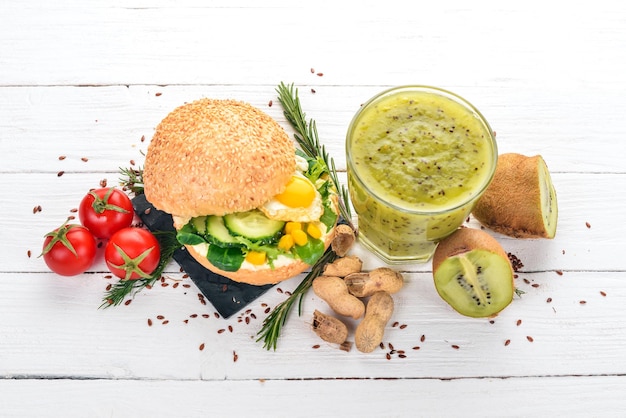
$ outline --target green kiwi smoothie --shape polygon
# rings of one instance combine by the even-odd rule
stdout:
[[[363,105],[351,122],[347,137],[348,184],[351,200],[357,214],[360,241],[389,263],[414,261],[425,262],[431,257],[437,242],[457,229],[468,216],[475,202],[491,181],[497,160],[497,149],[492,130],[479,112],[462,98],[444,90],[422,86],[406,86],[392,89],[379,94]]]

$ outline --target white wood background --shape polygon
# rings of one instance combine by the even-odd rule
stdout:
[[[626,416],[626,222],[626,145],[626,7],[622,1],[521,2],[289,1],[154,1],[4,0],[0,5],[0,280],[0,417],[339,416],[582,416]],[[273,90],[280,81],[297,84],[306,114],[317,121],[320,136],[345,178],[344,137],[348,123],[360,104],[382,89],[399,84],[429,84],[452,90],[479,107],[496,131],[500,151],[543,155],[551,170],[559,201],[559,226],[555,240],[516,240],[496,235],[502,245],[525,263],[516,284],[526,293],[492,322],[461,317],[444,304],[433,289],[430,264],[401,266],[408,284],[396,297],[396,308],[384,340],[406,353],[406,359],[382,349],[369,354],[345,352],[318,339],[309,328],[313,310],[326,306],[310,292],[305,299],[303,316],[291,315],[275,353],[254,342],[264,316],[265,305],[276,306],[302,277],[280,284],[229,320],[215,318],[213,307],[199,304],[196,287],[171,264],[168,285],[140,293],[129,306],[98,310],[108,279],[102,262],[80,277],[62,278],[49,272],[39,255],[44,234],[61,223],[89,189],[104,179],[114,185],[118,168],[140,163],[155,126],[175,106],[202,97],[236,98],[259,106],[288,128]],[[368,269],[381,264],[358,247]]]

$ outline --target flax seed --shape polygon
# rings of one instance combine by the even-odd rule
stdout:
[[[160,92],[156,92],[155,95],[157,97],[161,96],[163,94]]]
[[[164,320],[162,323],[162,325],[167,325],[169,322],[169,320]]]
[[[528,336],[526,337],[528,341],[532,343],[533,341],[534,343],[534,338],[530,336]]]
[[[552,302],[552,298],[550,297],[549,296],[546,300],[547,303],[551,303]]]
[[[129,161],[131,166],[134,166],[135,164],[135,160],[132,159]]]
[[[321,77],[325,74],[321,73],[323,72],[319,72],[315,74],[318,76]]]
[[[520,319],[518,319],[516,323],[517,326],[520,326],[522,324],[522,320]]]
[[[557,270],[555,271],[557,275],[561,276],[563,275],[563,271],[559,270]]]
[[[147,320],[147,322],[148,326],[152,326],[152,321],[149,317]]]
[[[237,362],[238,358],[238,354],[233,350],[233,362]]]
[[[189,288],[192,286],[189,284],[183,284],[182,286],[185,288]]]
[[[279,287],[277,288],[276,289],[277,292],[282,294],[283,293],[284,293],[282,289]]]
[[[510,345],[511,341],[510,339],[507,339],[504,344],[506,346]]]
[[[423,335],[420,337],[420,341],[423,342],[424,342],[426,337],[424,336],[426,335]]]
[[[64,155],[62,155],[58,157],[59,158],[57,159],[61,161],[66,159],[66,156]]]
[[[81,161],[86,162],[88,162],[88,158],[87,157],[83,157],[82,156]]]
[[[214,312],[214,317],[219,319],[220,317],[219,313],[218,312]]]
[[[59,171],[57,174],[58,177],[61,177],[64,173],[64,171]]]
[[[271,310],[270,306],[269,308],[268,306],[264,311],[265,314],[268,314]]]
[[[230,324],[228,327],[229,332],[233,333],[231,332],[233,332],[233,328]]]
[[[454,344],[455,345],[451,345],[452,348],[456,350],[458,350],[460,347],[458,345]]]
[[[580,304],[583,305],[587,303],[585,300],[583,300],[579,301]]]
[[[592,227],[591,226],[589,222],[586,222],[585,224],[588,229]]]
[[[205,343],[201,343],[199,347],[199,350],[202,351],[203,351],[205,347]]]
[[[310,71],[313,75],[315,72],[314,68],[311,68]]]
[[[131,304],[132,303],[132,299],[129,299],[125,301],[125,305],[127,306]]]
[[[320,345],[318,344],[316,344],[311,347],[314,349],[319,349],[320,347]]]
[[[70,208],[70,213],[74,213],[78,212],[78,209],[76,208],[72,208],[71,210]]]
[[[31,250],[28,250],[27,253],[28,258],[31,258],[32,253]]]
[[[415,346],[411,348],[414,350],[418,350],[422,347],[418,346]]]
[[[398,327],[401,329],[405,329],[407,326],[407,324],[402,324]]]
[[[311,93],[315,94],[316,92],[316,90],[312,88],[311,89]]]
[[[142,135],[141,139],[139,140],[142,142],[144,142],[146,138],[145,139],[145,135]]]
[[[272,107],[273,103],[273,101],[271,100],[269,100],[268,105],[268,107]]]
[[[607,295],[606,292],[602,291],[600,291],[600,294],[604,297],[608,296]]]
[[[195,314],[192,314],[191,313],[190,318],[195,318],[199,315]]]
[[[177,288],[179,286],[179,282],[175,282],[172,287],[175,288]]]
[[[390,353],[386,353],[386,358],[387,360],[391,360],[391,355]]]
[[[162,315],[158,315],[156,318],[160,320],[164,319],[165,317]]]
[[[99,181],[101,182],[99,183],[102,188],[103,186],[103,188],[107,186],[107,180],[106,178]]]

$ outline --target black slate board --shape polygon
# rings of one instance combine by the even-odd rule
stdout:
[[[173,258],[189,276],[196,286],[222,317],[227,318],[238,312],[272,287],[273,285],[256,286],[233,281],[225,277],[212,272],[201,265],[182,247],[174,253]],[[146,227],[153,231],[174,231],[172,216],[156,209],[146,199],[141,193],[132,199],[134,209]]]

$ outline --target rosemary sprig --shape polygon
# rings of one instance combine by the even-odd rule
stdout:
[[[321,158],[327,167],[332,181],[339,194],[339,206],[340,214],[349,225],[354,228],[352,224],[352,219],[350,207],[347,203],[349,200],[348,190],[339,182],[334,161],[329,155],[324,145],[320,144],[316,123],[312,118],[307,122],[306,115],[302,109],[297,88],[292,84],[287,86],[282,81],[277,88],[278,98],[283,108],[283,113],[287,120],[295,130],[294,138],[304,153],[313,159]]]
[[[172,258],[174,253],[180,246],[176,238],[176,233],[167,231],[156,231],[152,232],[159,242],[161,252],[159,263],[156,269],[149,278],[142,278],[135,280],[120,280],[116,283],[112,285],[103,298],[100,308],[106,308],[112,306],[119,306],[128,296],[132,297],[145,288],[150,287],[161,277],[164,270]]]
[[[282,81],[277,88],[278,98],[283,108],[285,116],[296,132],[294,136],[303,152],[312,158],[320,159],[326,164],[332,181],[339,194],[339,206],[340,214],[352,228],[350,207],[348,205],[348,193],[344,186],[339,183],[334,162],[329,156],[324,146],[320,144],[315,121],[311,120],[307,123],[306,116],[301,107],[297,89],[294,89],[293,84],[286,86]],[[276,306],[264,320],[262,327],[258,333],[258,341],[264,340],[264,348],[276,350],[281,331],[296,300],[298,300],[298,315],[302,315],[302,304],[303,298],[312,285],[313,280],[321,274],[326,264],[334,261],[338,257],[330,247],[312,267],[310,271],[287,299]]]
[[[294,303],[298,300],[298,315],[301,315],[303,298],[312,285],[313,280],[321,274],[325,265],[333,261],[337,258],[336,254],[330,249],[328,249],[292,293],[288,298],[275,307],[265,319],[262,327],[258,334],[257,342],[262,340],[265,342],[263,347],[268,350],[272,349],[276,350],[278,341],[282,328],[286,321]]]
[[[144,189],[143,180],[143,170],[140,168],[135,169],[133,168],[123,168],[119,168],[121,176],[119,180],[121,185],[124,189],[129,191],[136,195],[142,194]]]

